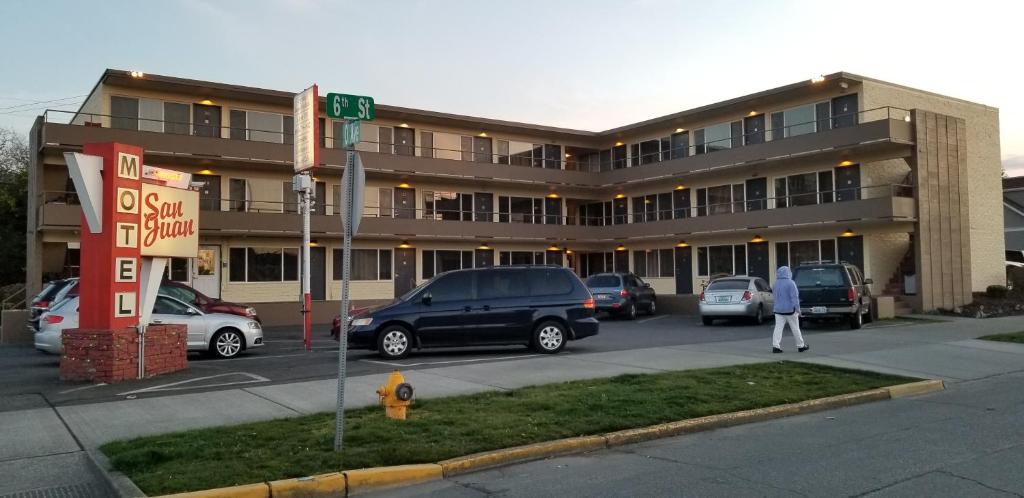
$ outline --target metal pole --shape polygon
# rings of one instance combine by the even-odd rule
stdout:
[[[349,296],[350,264],[352,233],[352,224],[343,219],[344,241],[343,246],[341,308],[339,338],[337,399],[334,448],[336,452],[341,452],[343,447],[344,400],[346,369],[347,344]],[[345,170],[346,178],[343,201],[347,209],[346,213],[350,218],[355,211],[353,199],[356,178],[353,173],[355,154],[354,148],[349,148],[347,152],[347,161]]]
[[[302,198],[301,205],[303,221],[302,262],[302,266],[301,270],[302,276],[301,288],[303,303],[302,311],[303,315],[303,330],[304,346],[307,351],[311,350],[311,307],[310,284],[310,216],[312,197],[314,191],[312,187],[312,176],[307,172],[302,173],[310,178],[309,187],[304,189],[301,194]]]

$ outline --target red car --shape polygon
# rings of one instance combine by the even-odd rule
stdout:
[[[159,294],[168,296],[193,305],[205,313],[226,313],[251,318],[257,322],[262,323],[254,307],[243,304],[235,303],[209,297],[185,284],[177,282],[164,280],[160,285]],[[78,279],[74,279],[65,296],[61,296],[61,300],[79,296]]]

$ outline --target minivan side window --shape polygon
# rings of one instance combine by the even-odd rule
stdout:
[[[466,300],[474,299],[473,284],[473,272],[463,271],[448,274],[442,276],[424,291],[431,294],[431,302],[435,303]]]
[[[528,272],[529,287],[530,295],[534,297],[545,296],[563,295],[571,293],[574,288],[571,278],[567,271],[554,269],[531,269],[526,271]]]
[[[494,299],[524,297],[529,296],[529,287],[525,270],[510,270],[500,269],[494,270],[477,272],[477,299]]]

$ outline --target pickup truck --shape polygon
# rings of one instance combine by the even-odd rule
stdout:
[[[860,270],[854,265],[847,263],[818,263],[798,266],[795,270],[793,279],[798,288],[800,296],[800,321],[812,321],[837,318],[848,320],[851,329],[860,329],[863,324],[871,321],[871,298],[868,285],[872,283],[872,279],[864,279]]]

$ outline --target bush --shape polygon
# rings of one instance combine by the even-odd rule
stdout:
[[[985,293],[987,297],[994,298],[1005,298],[1008,293],[1008,287],[1001,285],[991,285],[986,288]]]

